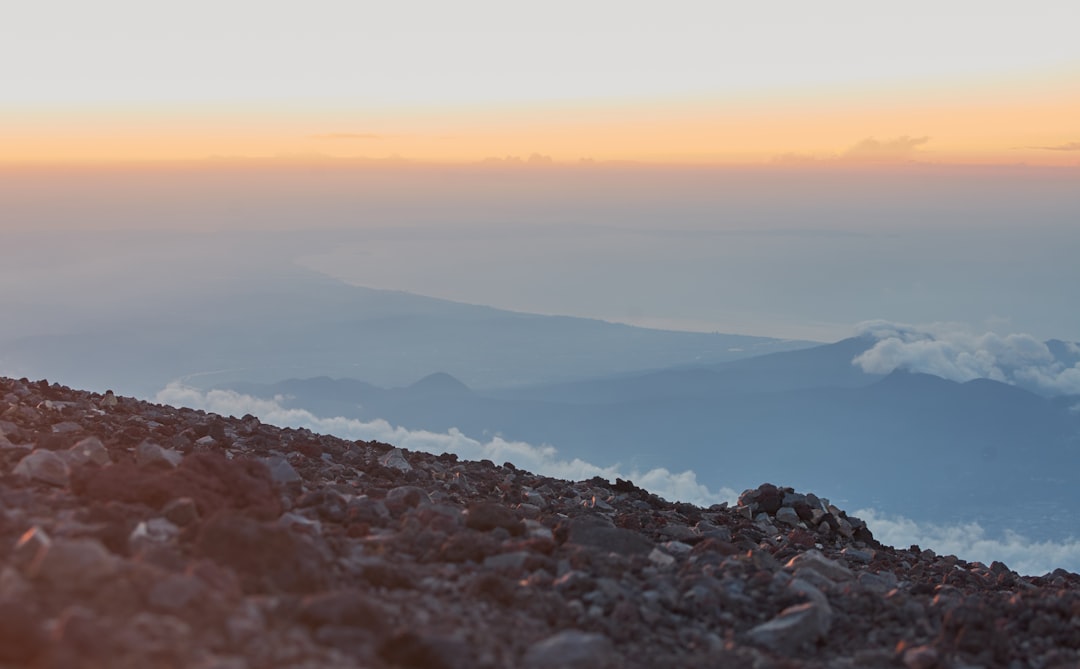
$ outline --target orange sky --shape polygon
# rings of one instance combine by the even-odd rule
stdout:
[[[491,157],[543,155],[561,163],[588,159],[672,163],[765,164],[779,161],[800,164],[937,162],[942,163],[1080,165],[1080,90],[1072,74],[967,87],[927,86],[913,90],[856,88],[834,91],[801,91],[725,99],[621,100],[616,102],[421,106],[394,110],[320,109],[314,106],[198,105],[121,105],[30,109],[0,113],[0,163],[28,163],[198,160],[214,157],[338,158],[395,156],[422,162],[472,162]]]
[[[543,155],[565,164],[583,159],[696,164],[856,164],[905,163],[1077,165],[1080,161],[1080,42],[1075,36],[1076,7],[1060,0],[1029,0],[1024,3],[918,0],[892,5],[854,0],[774,5],[691,0],[640,6],[614,0],[553,0],[534,6],[487,0],[375,4],[336,0],[270,4],[256,0],[191,0],[175,7],[159,7],[135,0],[100,0],[67,5],[60,21],[51,3],[17,3],[5,13],[0,55],[0,163],[86,163],[203,160],[213,156],[284,159],[392,157],[424,162],[475,162],[491,157]]]

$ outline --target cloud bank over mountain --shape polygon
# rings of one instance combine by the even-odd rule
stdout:
[[[854,358],[853,363],[867,373],[886,374],[898,369],[935,375],[953,381],[964,382],[979,378],[985,378],[1014,385],[1033,386],[1042,391],[1054,394],[1080,394],[1080,362],[1070,366],[1060,361],[1045,343],[1028,334],[1014,334],[1002,335],[992,332],[977,334],[961,326],[953,324],[910,325],[881,321],[869,321],[857,325],[858,333],[878,340],[870,349]],[[1076,344],[1066,344],[1070,353],[1077,355]]]
[[[576,458],[568,459],[560,458],[557,449],[549,445],[534,446],[520,441],[509,441],[497,436],[486,442],[471,438],[454,429],[444,433],[408,429],[392,425],[384,420],[364,421],[341,417],[321,418],[304,409],[286,409],[281,404],[282,398],[267,400],[227,390],[202,391],[179,383],[171,383],[157,394],[154,401],[165,404],[201,409],[224,415],[254,415],[265,422],[284,427],[305,428],[318,432],[355,440],[375,440],[411,450],[438,454],[448,452],[470,460],[488,459],[496,463],[510,462],[517,466],[535,473],[571,480],[579,480],[599,476],[609,479],[624,478],[671,501],[682,501],[704,506],[724,502],[734,503],[738,493],[728,487],[712,491],[698,481],[693,471],[677,473],[662,467],[642,472],[636,469],[624,470],[619,464],[603,467]]]
[[[470,460],[487,459],[497,463],[509,462],[532,472],[570,480],[578,480],[599,476],[609,479],[624,478],[671,501],[683,501],[705,506],[722,502],[735,503],[738,493],[727,486],[714,491],[699,482],[694,471],[673,472],[663,467],[642,472],[636,469],[624,470],[618,464],[604,467],[576,458],[561,458],[556,448],[549,445],[536,446],[520,441],[509,441],[497,436],[486,442],[471,438],[454,429],[441,433],[394,426],[384,420],[364,421],[341,417],[323,418],[303,409],[287,409],[282,406],[283,397],[263,399],[229,390],[204,391],[174,382],[162,389],[155,398],[156,402],[205,410],[225,415],[253,414],[269,424],[307,429],[348,439],[377,440],[411,450],[433,453],[451,452]],[[999,536],[992,536],[978,523],[946,524],[925,523],[871,509],[860,509],[854,514],[866,522],[876,538],[883,543],[903,548],[915,544],[942,554],[953,554],[965,560],[989,563],[998,560],[1022,574],[1040,575],[1059,567],[1080,572],[1080,540],[1034,541],[1019,532],[1007,529]]]
[[[878,541],[900,548],[917,545],[924,549],[930,548],[940,555],[952,554],[969,561],[980,561],[987,565],[996,560],[1023,575],[1041,575],[1062,568],[1075,572],[1080,571],[1080,540],[1052,541],[1037,541],[1012,530],[1005,530],[1001,537],[991,537],[979,523],[971,523],[950,525],[916,522],[905,517],[885,514],[873,509],[860,509],[853,514],[865,521]]]

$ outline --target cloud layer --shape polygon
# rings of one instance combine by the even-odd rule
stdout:
[[[904,549],[914,544],[923,549],[929,548],[940,555],[955,555],[967,561],[978,561],[988,565],[995,560],[1003,562],[1011,569],[1023,575],[1042,575],[1059,568],[1080,573],[1080,540],[1052,541],[1036,541],[1007,529],[1000,538],[991,538],[979,523],[948,525],[916,522],[901,516],[890,516],[871,509],[859,509],[854,515],[865,521],[876,539],[884,544]]]
[[[726,487],[714,492],[698,482],[694,471],[674,473],[662,467],[642,473],[636,470],[622,471],[618,465],[602,467],[577,459],[561,459],[553,446],[538,446],[496,438],[482,443],[455,430],[439,433],[395,427],[383,420],[366,422],[341,417],[321,418],[303,409],[286,409],[281,406],[282,398],[262,399],[226,390],[204,391],[175,382],[158,392],[156,402],[201,409],[224,415],[256,415],[264,422],[280,426],[303,428],[348,439],[377,440],[411,450],[433,453],[451,452],[470,460],[488,459],[498,463],[509,461],[521,468],[537,473],[570,480],[579,480],[599,476],[612,480],[617,477],[630,479],[638,485],[671,501],[683,501],[705,506],[720,502],[734,503],[738,493]],[[867,522],[876,539],[884,544],[904,548],[915,543],[943,555],[954,554],[966,560],[984,562],[1001,561],[1021,574],[1041,575],[1060,567],[1080,573],[1080,541],[1038,542],[1006,529],[1001,538],[993,538],[977,523],[954,525],[919,523],[904,517],[888,515],[872,509],[860,509],[854,514]]]
[[[935,324],[924,326],[913,326],[881,321],[871,321],[857,325],[858,334],[872,336],[878,340],[873,347],[855,358],[852,362],[867,373],[886,374],[900,368],[915,372],[931,374],[959,382],[985,378],[1005,383],[1030,387],[1052,394],[1080,394],[1080,362],[1070,367],[1056,359],[1046,344],[1027,334],[1000,335],[992,332],[976,334],[961,326],[950,324]]]
[[[453,428],[445,434],[393,426],[383,419],[367,422],[341,417],[321,418],[304,409],[287,409],[281,406],[281,399],[262,399],[226,390],[203,391],[174,382],[156,394],[155,402],[204,410],[224,415],[254,415],[264,422],[284,427],[305,428],[317,432],[355,440],[375,440],[411,450],[438,454],[448,452],[470,460],[488,459],[496,463],[510,462],[518,467],[535,473],[570,480],[579,480],[600,476],[609,480],[624,478],[668,500],[687,502],[702,506],[723,502],[734,503],[738,494],[728,487],[713,492],[697,481],[696,474],[691,471],[676,473],[662,467],[642,472],[635,469],[623,470],[618,464],[602,467],[576,458],[568,460],[560,458],[556,449],[548,445],[534,446],[520,441],[508,441],[498,437],[482,443]]]
[[[1069,142],[1061,145],[1045,146],[1039,146],[1029,147],[1029,148],[1042,150],[1057,151],[1080,151],[1080,142]]]

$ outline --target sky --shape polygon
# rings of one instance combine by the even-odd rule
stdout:
[[[902,163],[1078,165],[1080,158],[1080,41],[1075,39],[1077,8],[1064,0],[1016,2],[795,3],[557,1],[528,5],[489,1],[378,3],[326,0],[301,3],[201,0],[166,6],[130,0],[44,0],[6,8],[0,42],[0,163],[47,163],[230,159],[391,158],[446,163],[535,155],[566,163],[585,160],[696,164],[872,165]]]
[[[526,6],[487,1],[370,3],[323,0],[301,3],[195,0],[168,7],[127,0],[43,1],[7,7],[0,29],[0,232],[11,249],[37,234],[55,246],[72,230],[121,236],[100,246],[95,263],[28,261],[18,272],[55,277],[143,262],[133,233],[260,234],[260,251],[355,283],[525,311],[594,317],[639,325],[831,341],[849,335],[858,322],[881,319],[910,323],[963,322],[975,330],[1080,340],[1080,319],[1073,296],[1080,241],[1080,50],[1075,3],[1058,1],[865,3],[551,2]],[[89,247],[71,241],[71,255]]]

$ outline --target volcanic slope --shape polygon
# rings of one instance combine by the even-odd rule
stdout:
[[[487,461],[474,462],[269,426],[254,417],[229,418],[38,382],[0,379],[0,667],[396,668],[895,667],[1066,667],[1080,662],[1080,576],[1062,571],[1022,578],[1002,564],[983,565],[913,547],[900,549],[877,544],[862,522],[815,496],[767,484],[744,492],[737,506],[703,508],[665,501],[623,480],[562,481]]]

